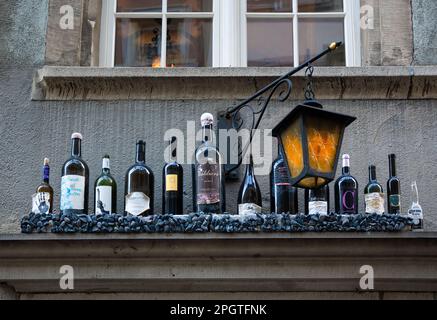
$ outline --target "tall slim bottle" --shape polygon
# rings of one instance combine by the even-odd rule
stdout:
[[[321,215],[325,215],[329,214],[330,202],[329,197],[330,199],[329,185],[324,185],[326,186],[316,189],[305,189],[305,214],[309,215],[313,215],[317,214]]]
[[[280,147],[278,157],[272,164],[272,169],[270,173],[270,187],[271,193],[270,202],[271,212],[278,214],[286,213],[293,214],[298,214],[298,189],[291,186],[288,174],[288,170],[284,161],[284,157],[283,152]]]
[[[103,214],[116,213],[117,209],[117,187],[116,182],[110,172],[110,158],[108,155],[104,155],[102,162],[102,171],[100,176],[96,179],[94,191],[95,191],[95,215]]]
[[[41,184],[37,187],[36,192],[32,197],[32,213],[47,214],[53,212],[53,188],[50,186],[49,181],[50,168],[49,167],[49,159],[45,157],[43,168],[43,180]]]
[[[125,213],[137,216],[143,216],[152,215],[154,211],[154,176],[152,171],[145,163],[145,153],[146,143],[141,140],[136,143],[136,163],[127,170],[125,178]]]
[[[169,147],[169,162],[165,164],[163,169],[162,198],[162,210],[163,214],[172,214],[183,215],[183,170],[182,166],[177,161],[177,146],[176,148],[177,141],[176,137],[172,137]]]
[[[336,213],[341,214],[358,214],[358,183],[356,179],[351,175],[350,170],[350,157],[348,154],[344,154],[342,158],[342,174],[335,183],[335,209]]]
[[[391,154],[388,156],[389,160],[389,178],[387,182],[387,191],[388,213],[391,214],[401,214],[400,195],[400,181],[398,177],[397,179],[396,172],[396,158],[395,154]]]
[[[253,162],[253,157],[250,153],[250,159],[249,164],[246,165],[246,170],[244,178],[239,190],[238,199],[238,214],[242,215],[243,214],[258,213],[262,213],[262,200],[260,188],[255,176]]]
[[[213,140],[213,122],[214,124],[213,114],[206,113],[201,116],[202,136],[202,144],[196,149],[195,156],[195,163],[193,167],[193,199],[195,212],[212,213],[220,214],[226,211],[223,168],[222,163],[222,157]]]
[[[374,214],[373,213],[382,215],[385,211],[384,198],[383,190],[382,186],[378,182],[376,176],[376,167],[373,165],[369,165],[369,182],[366,186],[364,191],[365,197],[365,203],[366,213]]]
[[[60,209],[62,213],[88,214],[89,181],[89,170],[87,165],[81,157],[81,149],[82,135],[79,133],[73,133],[72,136],[71,157],[65,163],[62,168],[61,191]]]

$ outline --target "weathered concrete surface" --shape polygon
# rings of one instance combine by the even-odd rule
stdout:
[[[0,300],[16,300],[18,297],[17,293],[15,292],[14,288],[11,287],[3,283],[0,283]]]
[[[361,292],[359,282],[362,275],[359,271],[363,265],[372,265],[375,275],[375,292],[428,293],[428,299],[437,291],[437,233],[406,233],[396,234],[347,234],[341,233],[325,235],[315,234],[270,234],[220,235],[214,234],[192,235],[173,234],[157,235],[123,235],[93,236],[69,235],[65,236],[27,235],[0,236],[0,281],[13,287],[19,293],[65,293],[59,286],[60,266],[71,265],[74,271],[74,293],[125,293],[214,292],[218,293],[233,292],[271,292],[275,293],[306,292]]]
[[[48,4],[48,0],[30,1],[22,0],[0,1],[0,62],[0,66],[8,66],[12,65],[27,66],[39,65],[44,63],[44,58]]]
[[[437,64],[437,21],[435,18],[437,15],[437,2],[433,0],[413,0],[412,3],[413,21],[414,43],[414,64],[419,65],[433,65]]]

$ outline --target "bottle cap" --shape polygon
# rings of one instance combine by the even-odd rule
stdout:
[[[145,145],[145,141],[143,140],[137,140],[137,145]]]
[[[83,138],[81,133],[76,132],[72,134],[71,139],[78,139],[82,140]]]
[[[110,159],[110,156],[107,154],[106,154],[102,157],[105,159]]]
[[[44,165],[49,165],[49,158],[44,158]]]
[[[203,126],[212,125],[214,121],[214,118],[212,114],[210,113],[203,113],[201,117],[201,125]]]
[[[342,159],[345,160],[350,160],[350,155],[348,154],[343,154]]]

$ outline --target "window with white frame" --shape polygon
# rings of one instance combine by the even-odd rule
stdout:
[[[100,58],[100,66],[159,67],[235,67],[256,66],[260,67],[297,66],[329,45],[332,41],[342,41],[346,45],[339,50],[317,62],[320,66],[360,66],[360,0],[103,0]]]

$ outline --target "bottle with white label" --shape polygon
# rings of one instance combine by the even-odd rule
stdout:
[[[317,189],[305,189],[305,213],[308,215],[313,215],[317,214],[322,215],[328,215],[329,211],[329,206],[330,202],[329,200],[330,196],[329,187],[330,186],[326,185],[322,187]]]
[[[128,169],[125,179],[125,213],[136,216],[144,216],[153,215],[154,209],[154,175],[152,171],[145,163],[145,152],[146,144],[142,139],[136,143],[136,163]]]
[[[95,215],[116,213],[117,207],[117,187],[116,182],[110,172],[110,159],[109,155],[104,155],[102,162],[102,172],[95,182],[95,189],[94,187],[95,195],[95,211]]]
[[[413,182],[411,186],[412,188],[412,204],[409,210],[408,215],[409,217],[413,219],[414,226],[413,224],[412,229],[413,230],[419,231],[423,230],[423,211],[421,206],[419,203],[419,198],[417,184],[416,182]]]
[[[376,176],[376,166],[370,164],[369,169],[369,182],[366,186],[364,191],[365,197],[365,207],[366,213],[373,214],[375,213],[380,215],[384,214],[385,210],[385,205],[383,189],[382,185],[378,183]]]
[[[254,171],[253,162],[253,157],[251,153],[249,162],[246,166],[246,170],[244,179],[240,187],[238,198],[238,214],[242,215],[245,214],[252,214],[261,213],[262,209],[262,200],[260,188],[256,179]]]
[[[53,209],[53,189],[49,183],[49,170],[50,172],[49,163],[49,159],[45,157],[44,161],[43,172],[43,180],[41,184],[37,188],[36,193],[32,197],[32,212],[36,214],[45,214],[52,213]]]
[[[89,170],[87,165],[81,157],[81,147],[82,135],[79,133],[73,133],[72,136],[71,158],[66,161],[62,168],[61,191],[60,207],[61,213],[66,214],[72,213],[81,214],[88,214],[89,177]]]

